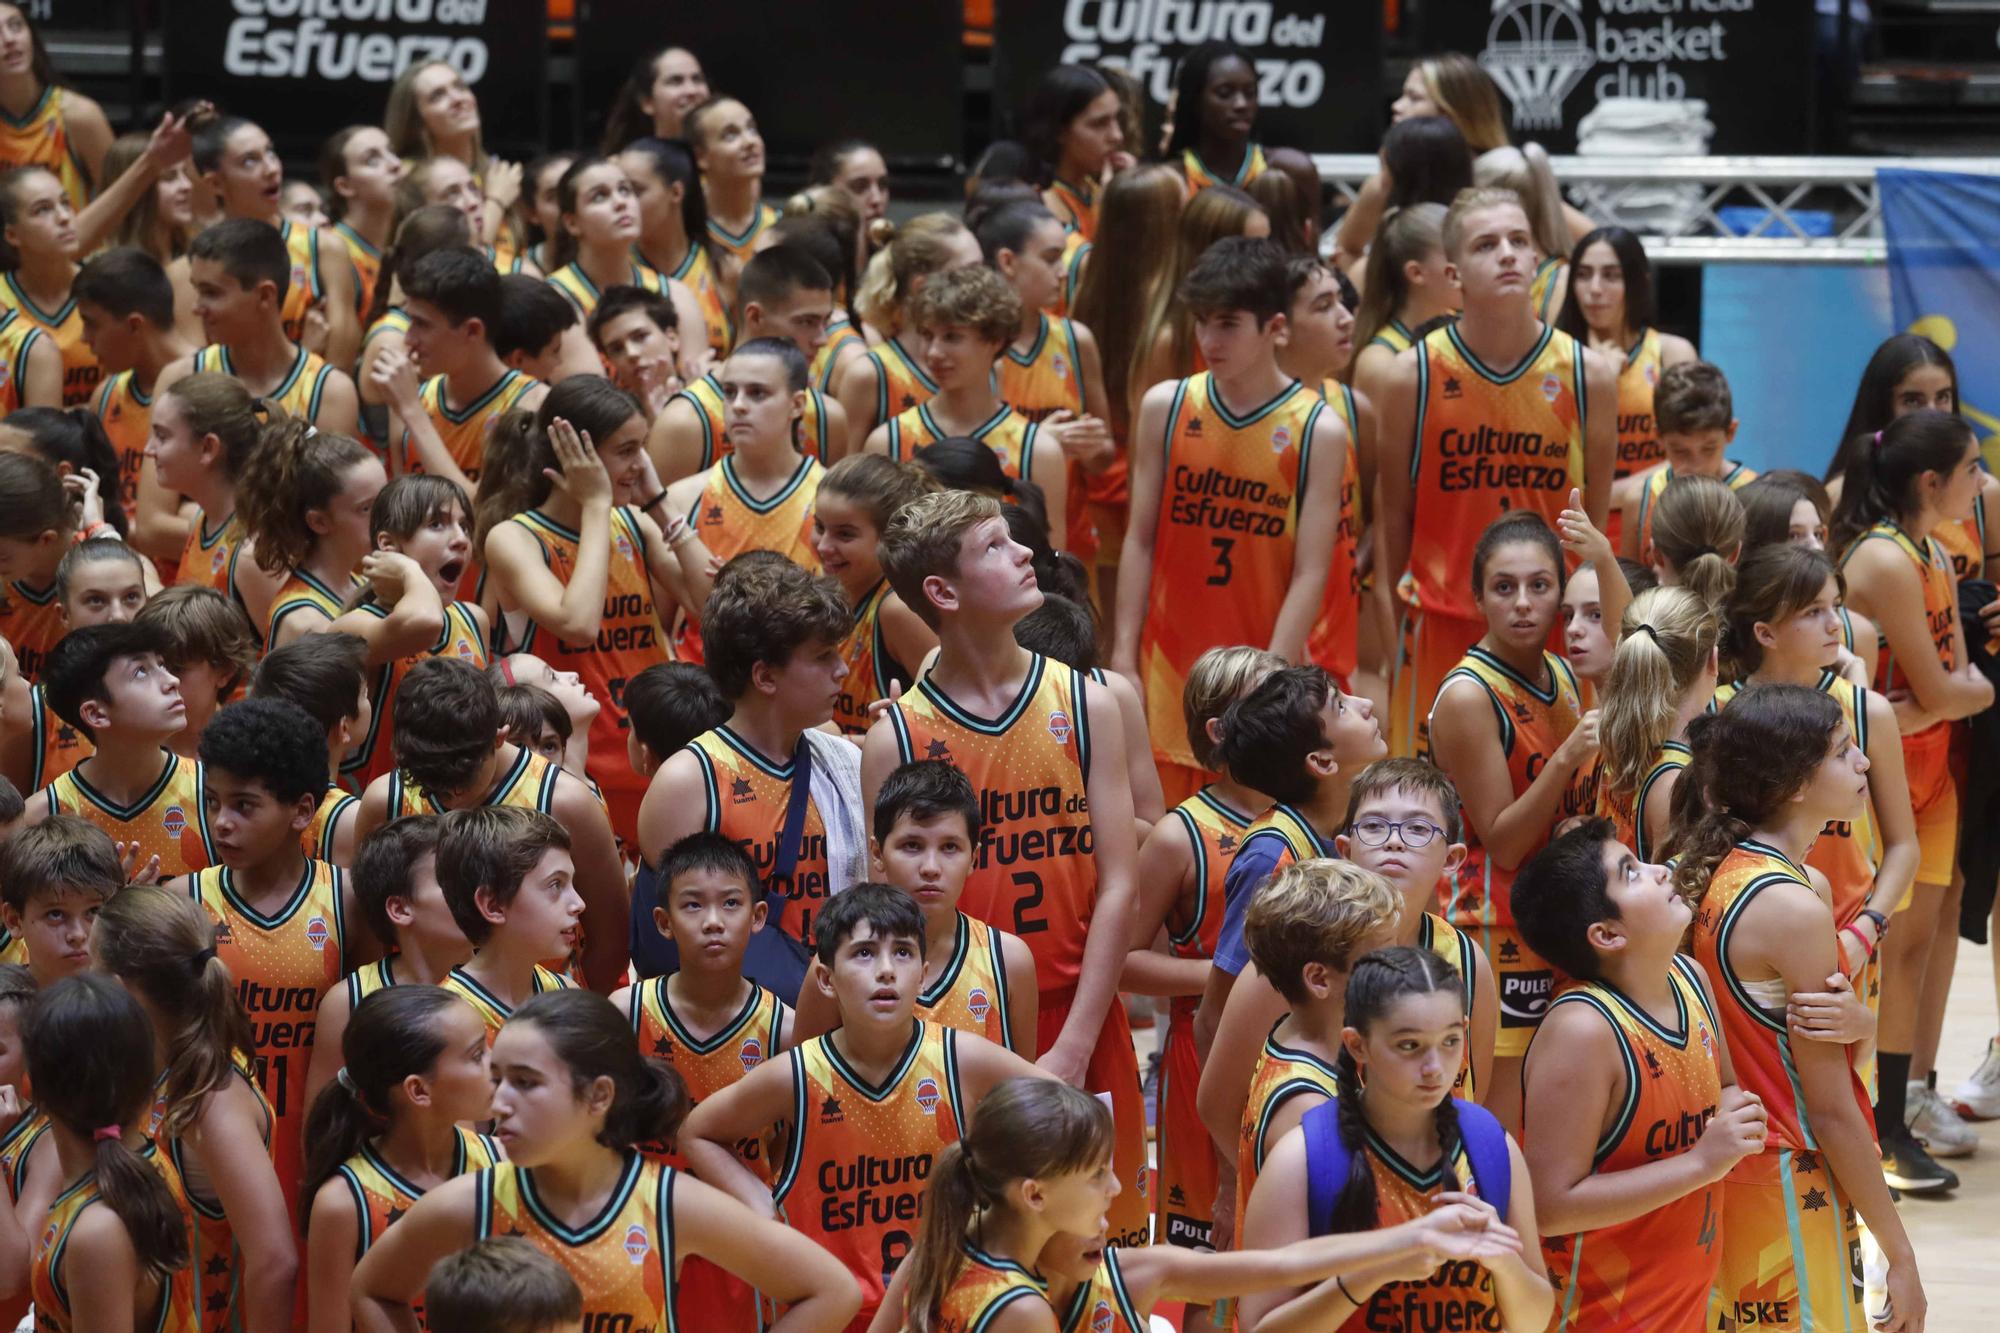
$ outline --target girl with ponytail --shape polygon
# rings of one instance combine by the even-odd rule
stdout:
[[[198,510],[187,524],[178,562],[177,583],[215,589],[245,607],[253,625],[262,625],[281,580],[239,557],[249,540],[248,527],[238,509],[236,489],[269,419],[269,408],[235,377],[215,372],[198,372],[176,381],[156,398],[151,420],[153,434],[146,451],[154,461],[160,489],[157,498],[178,505],[178,497],[193,501]],[[148,526],[146,494],[141,495],[139,525]]]
[[[982,264],[983,255],[976,237],[955,217],[939,211],[913,218],[899,227],[891,240],[868,261],[854,303],[856,313],[885,340],[851,362],[840,376],[835,396],[847,415],[850,440],[866,440],[875,428],[907,409],[924,404],[937,390],[922,366],[918,332],[906,317],[912,301],[932,276],[954,269]]]
[[[887,1291],[874,1326],[906,1327],[918,1333],[987,1326],[1001,1310],[1020,1301],[1047,1307],[1046,1285],[1033,1268],[1044,1246],[1059,1233],[1093,1237],[1105,1231],[1107,1208],[1121,1187],[1112,1166],[1114,1135],[1110,1111],[1089,1094],[1054,1080],[1024,1077],[1005,1080],[985,1096],[959,1141],[939,1151],[932,1169],[921,1234],[899,1272],[908,1274],[903,1293]],[[1001,1326],[1030,1327],[1016,1318]]]
[[[507,1161],[445,1181],[426,1192],[398,1225],[386,1229],[357,1264],[351,1285],[357,1327],[370,1330],[410,1327],[413,1307],[435,1262],[489,1234],[518,1233],[567,1268],[582,1290],[586,1326],[668,1327],[685,1258],[697,1255],[743,1279],[786,1310],[774,1333],[831,1333],[850,1318],[861,1300],[857,1284],[831,1256],[779,1221],[755,1214],[728,1196],[636,1149],[637,1144],[672,1140],[689,1106],[687,1090],[668,1063],[639,1056],[628,1020],[605,997],[580,989],[538,995],[516,1009],[498,1034],[490,1054],[492,1115]]]
[[[1641,862],[1655,863],[1666,836],[1672,793],[1689,755],[1682,738],[1687,722],[1709,708],[1716,693],[1719,612],[1688,588],[1661,587],[1640,594],[1624,614],[1600,706],[1600,742],[1603,770],[1596,811],[1613,822],[1618,841],[1633,849]]]
[[[1763,473],[1737,493],[1746,515],[1740,567],[1763,546],[1788,542],[1826,553],[1833,505],[1825,485],[1815,476],[1793,469],[1774,469]],[[1873,680],[1878,663],[1881,644],[1874,624],[1842,603],[1837,604],[1843,650],[1841,672],[1864,684]],[[1733,670],[1725,657],[1725,676]]]
[[[1440,1256],[1429,1250],[1379,1261],[1310,1288],[1273,1291],[1244,1298],[1239,1319],[1245,1328],[1473,1327],[1489,1320],[1509,1329],[1542,1328],[1555,1302],[1541,1259],[1530,1179],[1518,1147],[1485,1109],[1449,1095],[1467,1037],[1461,978],[1451,965],[1428,948],[1396,947],[1362,956],[1346,980],[1337,1101],[1314,1108],[1268,1157],[1241,1224],[1246,1248],[1287,1244],[1311,1235],[1364,1233],[1427,1216],[1439,1202],[1468,1209],[1478,1254],[1434,1273]],[[1504,1217],[1490,1200],[1504,1201]]]
[[[249,1333],[278,1333],[291,1328],[298,1263],[294,1229],[271,1156],[274,1116],[249,1060],[255,1038],[228,969],[216,955],[216,925],[207,913],[186,895],[151,886],[131,886],[104,903],[91,937],[92,960],[136,998],[151,1024],[153,1056],[143,1065],[156,1084],[151,1134],[183,1179],[192,1220],[193,1265],[206,1333],[217,1333],[236,1318]]]
[[[1723,1310],[1743,1300],[1784,1301],[1789,1309],[1813,1308],[1815,1322],[1862,1323],[1860,1291],[1850,1280],[1851,1222],[1842,1222],[1847,1207],[1857,1210],[1887,1258],[1888,1326],[1921,1328],[1926,1305],[1912,1250],[1886,1184],[1914,1160],[1902,1119],[1880,1120],[1880,1154],[1843,1038],[1819,1039],[1795,1018],[1802,992],[1821,992],[1840,965],[1834,913],[1810,883],[1803,859],[1829,823],[1859,819],[1866,805],[1868,764],[1836,700],[1806,685],[1772,684],[1746,689],[1719,712],[1698,718],[1688,728],[1693,760],[1675,797],[1674,882],[1695,908],[1691,951],[1707,976],[1739,1087],[1761,1099],[1768,1119],[1767,1149],[1733,1167],[1724,1185],[1722,1251],[1715,1289]],[[1806,1210],[1797,1203],[1815,1193],[1844,1207]],[[1767,1267],[1766,1256],[1790,1251],[1789,1262]],[[1873,947],[1871,929],[1851,928]]]
[[[877,554],[882,532],[900,509],[937,487],[919,463],[897,463],[883,455],[861,453],[841,459],[824,473],[814,502],[813,529],[815,548],[824,572],[838,581],[855,611],[854,628],[840,650],[849,669],[832,719],[850,734],[864,733],[871,721],[867,705],[889,696],[898,681],[906,689],[914,683],[916,668],[937,645],[936,633],[908,608],[888,585]]]
[[[406,279],[420,259],[439,249],[474,245],[475,233],[464,212],[454,206],[440,204],[415,207],[397,222],[392,243],[383,253],[373,296],[362,321],[365,331],[355,378],[359,402],[360,431],[371,447],[386,458],[389,447],[389,407],[386,388],[405,354],[405,338],[411,322],[403,305]]]
[[[489,1118],[491,1098],[484,1021],[464,999],[433,985],[400,985],[371,992],[351,1011],[341,1039],[342,1067],[314,1101],[305,1129],[306,1167],[300,1198],[305,1201],[308,1281],[317,1298],[311,1303],[309,1333],[350,1333],[352,1318],[348,1294],[355,1262],[424,1194],[447,1180],[494,1165],[502,1156],[495,1140],[460,1127]]]
[[[27,1007],[25,1027],[27,1065],[39,1112],[48,1118],[62,1183],[35,1247],[31,1284],[37,1327],[66,1333],[72,1330],[154,1329],[162,1333],[197,1333],[200,1325],[179,1177],[146,1134],[153,1036],[139,1003],[108,977],[84,975],[65,978],[38,994]],[[100,1204],[116,1219],[117,1228],[78,1224],[92,1206]]]
[[[1457,312],[1456,291],[1447,278],[1442,232],[1446,209],[1443,204],[1427,203],[1400,208],[1387,216],[1369,248],[1354,332],[1353,388],[1377,401],[1395,356],[1415,343],[1414,331],[1432,319]]]
[[[1734,491],[1723,482],[1709,476],[1691,475],[1673,478],[1651,509],[1651,544],[1649,560],[1662,586],[1685,586],[1713,606],[1719,606],[1728,599],[1735,577],[1735,563],[1741,552],[1744,521],[1742,506]]]
[[[273,598],[263,635],[267,651],[331,625],[358,584],[354,571],[372,548],[368,514],[388,479],[382,463],[369,449],[350,437],[315,430],[308,421],[273,410],[238,483],[238,503],[260,569],[285,580]]]
[[[697,326],[705,330],[706,345],[718,360],[727,352],[732,336],[721,279],[723,269],[708,231],[705,198],[691,151],[683,141],[646,137],[627,143],[615,157],[635,191],[640,227],[634,255],[663,278],[683,335],[682,362],[685,379],[699,374],[707,361],[692,334]]]
[[[614,830],[630,839],[646,783],[625,760],[625,708],[613,684],[669,659],[662,624],[672,621],[672,607],[656,607],[653,588],[665,588],[690,615],[698,614],[711,588],[708,550],[682,517],[668,514],[645,447],[648,425],[636,399],[597,375],[572,376],[553,387],[535,412],[514,411],[501,418],[488,442],[477,499],[474,549],[486,558],[489,590],[503,614],[502,639],[511,650],[536,653],[559,672],[575,672],[602,704],[591,733],[590,772],[609,802]]]

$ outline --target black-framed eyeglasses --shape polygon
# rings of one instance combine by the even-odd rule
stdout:
[[[1388,841],[1392,834],[1397,835],[1405,846],[1414,849],[1426,846],[1443,832],[1441,827],[1428,819],[1416,818],[1400,821],[1393,821],[1378,817],[1366,817],[1355,822],[1350,832],[1363,844],[1372,847],[1380,847]]]

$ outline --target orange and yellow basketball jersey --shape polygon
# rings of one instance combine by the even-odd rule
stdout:
[[[811,384],[822,393],[831,393],[835,390],[834,373],[845,348],[851,345],[866,349],[868,345],[865,337],[859,332],[846,312],[837,306],[826,327],[826,340],[814,355],[810,364]]]
[[[1305,1050],[1282,1043],[1277,1035],[1286,1020],[1280,1020],[1266,1036],[1252,1076],[1238,1137],[1236,1216],[1241,1219],[1260,1170],[1270,1150],[1277,1145],[1267,1134],[1276,1111],[1297,1096],[1310,1094],[1334,1101],[1339,1093],[1338,1073],[1333,1063]]]
[[[290,616],[302,612],[318,611],[329,621],[337,619],[342,612],[346,597],[361,584],[350,575],[347,589],[337,589],[326,584],[301,565],[294,569],[273,600],[265,631],[265,643],[274,643],[280,625]]]
[[[1352,388],[1329,380],[1322,385],[1322,394],[1346,429],[1347,442],[1342,475],[1336,536],[1320,615],[1308,633],[1307,656],[1346,685],[1358,666],[1358,628],[1362,605],[1358,544],[1361,528],[1359,451],[1356,444],[1358,413]]]
[[[0,1138],[0,1181],[4,1181],[10,1204],[18,1204],[21,1187],[25,1180],[28,1158],[34,1146],[51,1127],[47,1115],[28,1104],[15,1122]]]
[[[837,1257],[863,1287],[864,1300],[849,1331],[865,1329],[882,1299],[887,1282],[912,1248],[919,1230],[931,1166],[939,1150],[959,1139],[965,1106],[958,1079],[955,1029],[915,1020],[905,1056],[880,1085],[867,1083],[847,1062],[836,1044],[838,1032],[811,1039],[790,1051],[794,1122],[773,1195],[787,1223]]]
[[[234,511],[212,528],[206,512],[197,508],[177,566],[177,584],[210,588],[235,601],[234,571],[237,558],[249,539],[248,530]]]
[[[563,769],[522,746],[516,748],[515,756],[479,805],[532,809],[551,814],[554,794]],[[387,799],[386,823],[413,814],[442,814],[444,809],[417,785],[407,781],[400,770],[391,770]]]
[[[578,309],[585,320],[593,312],[601,294],[600,290],[577,263],[572,262],[546,275],[546,280],[564,293]],[[634,260],[624,283],[651,292],[665,294],[665,281],[656,269]]]
[[[1087,788],[1091,753],[1084,674],[1036,654],[1014,702],[998,717],[984,718],[962,708],[927,677],[887,709],[902,762],[939,758],[960,767],[981,795],[987,825],[960,902],[960,911],[1019,936],[1034,954],[1043,1003],[1068,993],[1076,983],[1097,889],[1097,874]]]
[[[1234,174],[1227,176],[1213,170],[1204,162],[1192,146],[1184,150],[1180,164],[1187,181],[1190,195],[1211,185],[1224,184],[1242,189],[1270,168],[1262,146],[1253,142],[1247,145],[1243,160]]]
[[[1364,1306],[1340,1325],[1340,1333],[1377,1333],[1378,1329],[1408,1333],[1430,1329],[1480,1329],[1501,1327],[1503,1322],[1489,1272],[1473,1262],[1446,1263],[1433,1277],[1416,1282],[1390,1282],[1378,1288]],[[1462,1146],[1427,1170],[1415,1168],[1371,1130],[1364,1133],[1364,1149],[1377,1191],[1376,1229],[1401,1224],[1432,1212],[1436,1195],[1449,1187],[1479,1193]]]
[[[641,981],[633,991],[630,1018],[642,1055],[667,1061],[679,1073],[695,1104],[733,1085],[757,1067],[780,1054],[786,1005],[775,993],[752,983],[744,1004],[734,1019],[706,1038],[697,1038],[674,1010],[664,976]],[[778,1136],[766,1134],[739,1140],[735,1145],[739,1160],[768,1186],[776,1174],[773,1152]],[[645,1145],[647,1151],[658,1151],[678,1166],[680,1162],[669,1144]]]
[[[99,826],[116,841],[138,844],[139,865],[158,855],[161,880],[201,870],[214,862],[203,800],[204,783],[202,765],[162,749],[164,765],[153,787],[129,805],[118,805],[92,786],[81,766],[53,778],[43,793],[50,814],[78,815]]]
[[[1051,181],[1047,193],[1054,197],[1068,215],[1064,230],[1086,242],[1094,241],[1101,190],[1096,182],[1087,180],[1073,184],[1058,178]]]
[[[317,417],[326,385],[334,370],[318,356],[302,347],[296,347],[292,365],[276,387],[262,397],[288,414],[311,421]],[[221,344],[209,344],[196,353],[194,367],[195,372],[214,372],[237,376],[229,349]]]
[[[727,409],[715,368],[711,369],[675,396],[690,403],[697,412],[703,440],[700,468],[707,468],[735,452],[726,435]],[[802,415],[793,428],[794,443],[801,453],[818,460],[826,460],[831,452],[827,434],[826,399],[817,387],[809,387],[806,392]]]
[[[1484,691],[1499,722],[1501,744],[1515,798],[1527,790],[1548,759],[1576,726],[1583,712],[1578,685],[1568,662],[1552,653],[1542,653],[1546,685],[1527,680],[1490,652],[1475,646],[1447,676],[1440,691],[1466,681]],[[1470,824],[1464,829],[1468,849],[1465,861],[1453,876],[1444,917],[1453,924],[1512,927],[1511,888],[1513,873],[1491,863]],[[1538,850],[1546,836],[1529,851]]]
[[[606,798],[614,831],[629,841],[634,836],[638,806],[647,785],[626,760],[625,736],[630,724],[622,699],[625,683],[645,668],[670,660],[654,600],[646,556],[646,540],[634,512],[622,506],[613,510],[610,527],[611,552],[599,630],[593,644],[577,649],[553,634],[544,635],[531,619],[521,638],[520,650],[543,656],[557,672],[574,671],[601,704],[592,726],[587,772]],[[535,509],[506,520],[525,528],[538,544],[550,573],[567,586],[576,565],[579,534]]]
[[[703,315],[705,337],[708,345],[718,358],[726,356],[733,342],[732,325],[706,245],[690,244],[686,256],[670,277],[686,285],[696,298]],[[635,254],[635,262],[642,262]],[[829,340],[833,333],[829,327]]]
[[[71,1281],[90,1281],[92,1273],[69,1273],[65,1265],[67,1243],[74,1227],[87,1208],[102,1201],[94,1170],[67,1187],[50,1205],[45,1224],[34,1246],[30,1284],[35,1313],[35,1329],[55,1333],[69,1333],[75,1328],[70,1293]],[[159,1279],[153,1308],[135,1310],[135,1328],[145,1328],[154,1333],[198,1333],[200,1326],[193,1268],[185,1265]],[[139,1151],[140,1158],[160,1174],[177,1201],[184,1202],[185,1190],[172,1162],[149,1141]]]
[[[1959,665],[1952,637],[1959,623],[1956,590],[1950,561],[1935,537],[1925,536],[1920,547],[1916,539],[1892,523],[1878,523],[1861,534],[1840,558],[1843,566],[1866,541],[1889,541],[1915,566],[1922,585],[1923,607],[1937,657],[1947,672],[1955,671]],[[1884,636],[1873,688],[1886,695],[1911,688],[1906,672]]]
[[[866,711],[871,703],[887,697],[896,681],[907,687],[914,677],[911,669],[894,659],[883,636],[880,618],[882,604],[893,592],[884,578],[864,596],[856,610],[854,625],[840,652],[849,672],[843,681],[832,720],[850,734],[864,733],[873,720]]]
[[[441,375],[428,380],[420,389],[420,398],[447,451],[468,480],[476,483],[480,476],[487,437],[493,422],[519,404],[521,398],[539,386],[539,381],[510,367],[485,391],[464,407],[454,409],[448,401],[446,378]],[[402,470],[409,473],[422,471],[415,449],[406,429],[403,444]]]
[[[1657,468],[1648,478],[1640,498],[1639,522],[1640,526],[1639,543],[1642,561],[1650,562],[1652,558],[1652,530],[1654,511],[1657,501],[1675,475],[1670,464]],[[1758,472],[1739,463],[1728,462],[1727,471],[1719,478],[1733,491],[1738,491],[1756,479]]]
[[[1720,1254],[1716,1241],[1721,1205],[1722,1182],[1710,1182],[1629,1221],[1584,1232],[1543,1237],[1544,1256],[1558,1295],[1557,1330],[1693,1329],[1701,1326]],[[1721,1032],[1692,960],[1678,955],[1671,962],[1670,977],[1678,1018],[1669,1028],[1610,986],[1584,982],[1562,992],[1550,1005],[1588,1005],[1610,1026],[1618,1040],[1625,1091],[1616,1123],[1598,1139],[1592,1170],[1602,1173],[1630,1170],[1689,1152],[1718,1107],[1721,1093],[1718,1054]]]
[[[783,893],[783,905],[773,902],[771,914],[784,932],[811,947],[813,919],[830,893],[825,825],[817,808],[808,803],[791,883],[772,883],[793,783],[808,776],[799,772],[796,755],[776,763],[723,724],[688,743],[701,768],[705,805],[703,829],[736,841],[752,859],[768,893]]]
[[[1154,751],[1163,762],[1198,767],[1186,738],[1182,702],[1187,673],[1204,650],[1217,643],[1268,645],[1293,574],[1296,536],[1307,498],[1304,492],[1312,435],[1327,401],[1295,380],[1268,401],[1238,415],[1217,395],[1211,374],[1204,372],[1178,382],[1167,417],[1162,485],[1148,607],[1140,645],[1139,664]],[[1196,619],[1181,613],[1191,595],[1200,599],[1205,611]],[[1338,499],[1330,495],[1322,502],[1330,510]]]
[[[1642,816],[1647,801],[1657,782],[1664,777],[1682,772],[1692,760],[1688,745],[1671,739],[1662,744],[1632,793],[1613,793],[1607,784],[1599,783],[1595,813],[1612,820],[1616,839],[1634,852],[1640,862],[1653,863],[1660,849],[1651,845]]]
[[[217,1197],[201,1198],[188,1190],[183,1211],[190,1221],[191,1273],[196,1284],[202,1333],[235,1333],[240,1326],[241,1255],[232,1226]],[[191,1169],[184,1137],[161,1138],[161,1129],[167,1110],[163,1081],[157,1083],[148,1132],[184,1180]],[[268,1154],[273,1149],[271,1134],[276,1121],[246,1052],[239,1050],[233,1054],[232,1070],[250,1091],[258,1104],[263,1147]]]
[[[65,722],[48,708],[45,687],[38,684],[31,687],[29,699],[29,758],[28,785],[23,789],[31,793],[41,790],[95,752],[89,734]]]
[[[1615,479],[1620,480],[1665,461],[1665,451],[1659,439],[1653,411],[1654,394],[1662,368],[1660,339],[1657,329],[1647,328],[1630,350],[1621,368],[1618,384],[1618,441]]]
[[[1791,1052],[1792,1040],[1782,1008],[1773,1011],[1759,1004],[1731,964],[1728,954],[1731,928],[1756,895],[1771,886],[1791,882],[1812,893],[1805,869],[1771,846],[1747,839],[1740,841],[1718,866],[1694,918],[1692,936],[1693,952],[1717,997],[1718,1019],[1731,1056],[1738,1085],[1762,1098],[1768,1118],[1767,1149],[1817,1151],[1818,1145],[1799,1086]],[[1854,1093],[1865,1105],[1866,1097],[1856,1079]]]
[[[1061,1333],[1143,1333],[1151,1333],[1151,1309],[1141,1310],[1131,1295],[1120,1265],[1117,1246],[1107,1246],[1090,1281],[1079,1286],[1062,1314]]]
[[[462,965],[451,969],[438,984],[468,1001],[479,1014],[485,1025],[488,1048],[514,1009],[467,972]],[[575,988],[575,984],[567,977],[537,963],[533,972],[531,994],[538,995],[557,990]]]
[[[331,862],[335,833],[341,821],[351,818],[359,805],[360,798],[342,787],[330,783],[311,821],[301,836],[302,850],[309,859]]]
[[[1546,326],[1534,347],[1512,369],[1487,367],[1463,342],[1455,325],[1427,334],[1417,357],[1417,419],[1411,465],[1413,519],[1410,564],[1416,601],[1424,610],[1474,622],[1479,618],[1467,577],[1473,547],[1486,526],[1504,510],[1527,509],[1541,514],[1553,528],[1571,489],[1585,486],[1586,390],[1584,348],[1571,336]]]
[[[770,204],[759,202],[754,209],[749,226],[738,234],[727,230],[713,213],[708,216],[706,225],[710,239],[725,252],[740,262],[748,260],[755,251],[757,237],[778,218],[777,209]]]
[[[36,341],[48,337],[42,329],[15,309],[8,309],[0,315],[0,414],[10,413],[26,405],[23,400],[29,354]]]
[[[1013,1049],[1009,1028],[1010,999],[1023,1004],[1031,997],[1010,997],[1002,946],[1003,932],[959,911],[951,954],[935,980],[921,989],[915,1015],[934,1023],[975,1034],[1003,1048]],[[1024,1058],[1033,1059],[1037,1052],[1015,1051]]]
[[[325,281],[321,269],[317,231],[292,220],[284,218],[278,226],[292,264],[281,312],[286,337],[296,344],[302,340],[308,309],[321,301],[325,293]]]
[[[635,1152],[628,1155],[624,1170],[600,1214],[580,1228],[562,1223],[537,1195],[533,1169],[501,1161],[478,1173],[475,1197],[475,1238],[480,1240],[503,1235],[523,1236],[569,1271],[583,1295],[583,1328],[595,1330],[671,1330],[676,1326],[673,1315],[678,1255],[673,1234],[673,1192],[677,1174],[672,1168]]]
[[[711,467],[698,501],[687,517],[712,555],[725,564],[736,555],[748,550],[773,550],[807,570],[817,571],[819,564],[813,532],[813,507],[824,470],[814,457],[800,457],[790,476],[773,494],[761,500],[753,497],[743,482],[733,454]]]
[[[331,230],[342,242],[354,271],[356,282],[356,312],[363,317],[373,306],[374,296],[381,272],[382,256],[380,249],[361,235],[345,221],[338,221],[332,224]]]
[[[35,104],[19,118],[0,110],[0,168],[44,167],[59,179],[74,209],[81,210],[90,201],[91,183],[62,115],[66,89],[53,83],[45,85]]]
[[[365,1254],[393,1222],[400,1220],[426,1191],[394,1168],[381,1154],[375,1142],[370,1141],[338,1167],[335,1174],[346,1185],[360,1221],[356,1258]],[[456,1131],[455,1157],[450,1175],[454,1177],[491,1168],[504,1160],[500,1147],[492,1138],[460,1127]]]
[[[101,386],[94,402],[94,412],[117,454],[119,462],[119,493],[129,521],[135,517],[137,489],[150,433],[150,411],[153,398],[138,391],[134,372],[128,370],[108,377]]]
[[[1568,261],[1560,256],[1551,256],[1541,260],[1530,282],[1530,297],[1537,318],[1546,324],[1552,324],[1557,313],[1555,297],[1558,289],[1558,281],[1568,266]]]
[[[1413,331],[1398,319],[1391,317],[1384,326],[1371,337],[1368,345],[1385,347],[1394,353],[1399,353],[1414,345],[1415,339]]]
[[[28,321],[52,338],[61,356],[63,369],[62,405],[66,408],[91,404],[104,373],[84,336],[82,319],[75,297],[69,297],[55,310],[46,310],[35,303],[22,286],[17,273],[9,272],[0,276],[0,306],[17,311]],[[24,349],[21,353],[23,367],[26,354]]]
[[[1096,406],[1086,404],[1074,321],[1043,313],[1033,345],[1024,353],[1009,344],[998,362],[999,398],[1027,420],[1039,422],[1060,410],[1068,410],[1080,417]]]
[[[988,419],[962,436],[983,443],[994,455],[1004,473],[1011,477],[1033,481],[1047,488],[1048,476],[1034,471],[1034,452],[1040,426],[1003,402]],[[938,423],[927,402],[900,413],[888,422],[887,445],[889,456],[898,461],[910,461],[918,450],[955,434]]]
[[[889,338],[867,349],[864,357],[874,363],[877,379],[875,420],[879,423],[890,421],[898,415],[928,402],[938,391],[938,386],[895,338]]]
[[[1015,1261],[994,1257],[968,1240],[961,1243],[962,1267],[940,1303],[935,1326],[939,1333],[983,1333],[1006,1307],[1023,1300],[1047,1300],[1048,1284],[1036,1273]]]
[[[53,581],[39,589],[20,581],[10,581],[0,588],[0,634],[14,649],[21,674],[28,682],[35,682],[47,653],[67,633]]]
[[[347,973],[347,889],[344,871],[323,861],[308,860],[290,897],[274,913],[259,912],[241,898],[229,867],[212,867],[190,878],[188,894],[216,921],[216,950],[236,983],[237,995],[251,1024],[255,1041],[252,1053],[259,1082],[276,1116],[272,1134],[273,1157],[291,1216],[298,1216],[297,1197],[304,1168],[302,1134],[308,1107],[305,1084],[319,1002]]]

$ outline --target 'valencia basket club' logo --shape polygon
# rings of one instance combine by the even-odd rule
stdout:
[[[934,1112],[940,1099],[939,1087],[934,1079],[925,1076],[917,1085],[915,1092],[915,1099],[922,1110],[927,1114]]]
[[[630,1262],[636,1266],[643,1262],[651,1248],[649,1235],[642,1225],[634,1223],[626,1231],[623,1242],[623,1248]]]

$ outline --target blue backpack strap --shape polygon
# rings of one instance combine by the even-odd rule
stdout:
[[[1341,1137],[1339,1126],[1339,1110],[1337,1101],[1325,1101],[1307,1110],[1301,1120],[1305,1148],[1308,1179],[1308,1235],[1319,1236],[1331,1234],[1333,1214],[1348,1178],[1350,1155]]]
[[[1455,1098],[1462,1142],[1480,1197],[1494,1208],[1503,1222],[1508,1218],[1511,1194],[1511,1159],[1506,1131],[1492,1114],[1482,1106]]]

